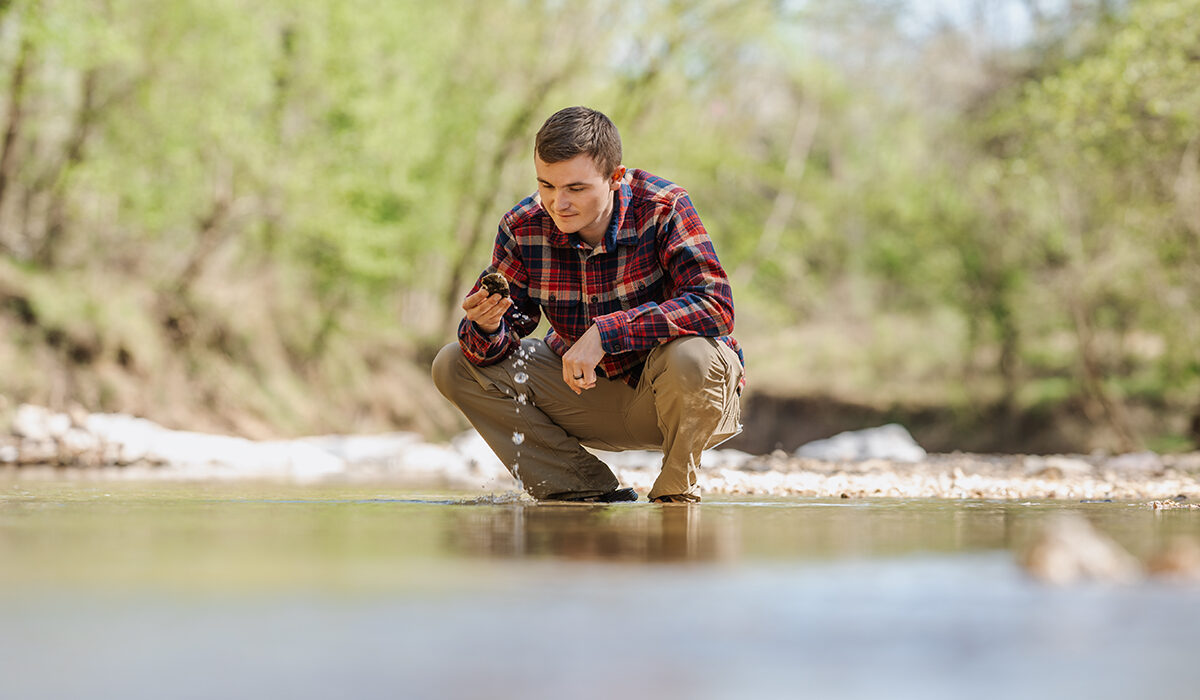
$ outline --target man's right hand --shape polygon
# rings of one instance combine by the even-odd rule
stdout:
[[[490,295],[482,288],[464,299],[462,306],[465,312],[465,317],[486,333],[491,334],[498,330],[504,314],[512,305],[511,298],[496,294]]]

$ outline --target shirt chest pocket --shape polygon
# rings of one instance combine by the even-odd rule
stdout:
[[[622,275],[622,280],[616,287],[615,291],[622,309],[629,310],[650,301],[663,301],[662,286],[664,279],[664,270],[660,267],[654,266],[642,273],[629,276]]]

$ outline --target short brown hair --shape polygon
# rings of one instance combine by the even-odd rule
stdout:
[[[547,119],[538,132],[535,141],[535,153],[544,163],[555,163],[569,160],[581,154],[586,154],[592,157],[605,177],[610,176],[622,161],[622,148],[619,132],[611,120],[601,112],[582,106],[564,108]]]

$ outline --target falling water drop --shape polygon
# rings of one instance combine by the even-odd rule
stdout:
[[[524,384],[528,381],[529,377],[525,372],[521,371],[522,372],[517,372],[514,376],[514,381],[519,384]]]
[[[525,437],[523,433],[519,432],[514,432],[512,436],[512,441],[514,445],[521,445],[524,441]]]

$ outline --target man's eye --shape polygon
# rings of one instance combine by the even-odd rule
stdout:
[[[574,187],[570,188],[570,191],[575,192],[581,192],[585,190],[585,188],[583,187]]]

